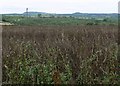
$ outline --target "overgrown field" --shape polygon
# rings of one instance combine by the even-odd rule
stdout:
[[[117,40],[118,42],[117,33],[117,26],[33,26],[3,26],[3,67],[2,65],[3,71],[3,83],[6,84],[40,84],[120,84],[120,77],[118,74],[118,61],[117,57],[118,49]]]

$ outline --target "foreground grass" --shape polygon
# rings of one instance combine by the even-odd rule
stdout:
[[[3,83],[20,84],[120,84],[119,80],[118,71],[118,61],[117,56],[118,52],[117,39],[117,27],[115,26],[82,26],[46,26],[40,27],[18,26],[4,26],[3,33]]]

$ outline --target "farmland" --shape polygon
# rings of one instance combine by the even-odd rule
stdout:
[[[117,25],[105,23],[105,25],[101,23],[103,22],[103,21],[97,25],[92,25],[95,23],[89,25],[85,25],[86,21],[85,20],[84,25],[74,23],[73,25],[69,23],[68,24],[64,23],[60,23],[57,21],[58,22],[55,26],[54,23],[50,24],[40,23],[41,25],[35,24],[37,25],[31,26],[27,26],[28,24],[24,25],[24,26],[19,23],[20,25],[8,26],[3,26],[3,34],[2,32],[3,39],[2,43],[3,51],[2,55],[3,59],[3,63],[2,67],[3,73],[3,84],[120,84],[120,82],[118,72],[118,67],[119,65],[117,56],[118,54],[118,47],[117,43],[118,39],[118,33],[117,35],[118,30]],[[13,21],[16,25],[18,23],[13,20]]]
[[[113,25],[111,26],[116,25],[118,25],[118,19],[117,14],[112,16],[109,16],[110,14],[108,15],[109,17],[106,16],[106,15],[102,16],[103,14],[96,15],[96,16],[93,14],[88,14],[90,15],[85,14],[83,14],[88,16],[83,17],[82,18],[80,14],[78,15],[77,16],[77,17],[72,16],[74,15],[68,16],[65,15],[61,17],[60,14],[58,17],[58,14],[56,18],[56,16],[46,17],[37,16],[27,17],[22,15],[20,16],[10,15],[12,16],[8,15],[3,15],[2,17],[2,21],[6,23],[7,22],[14,25],[20,25],[29,26],[27,25],[32,26],[54,26],[52,25],[61,26],[66,26],[70,25],[74,26],[79,25],[111,25],[109,26]],[[91,17],[94,16],[96,17]]]

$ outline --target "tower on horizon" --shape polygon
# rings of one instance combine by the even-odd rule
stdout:
[[[28,8],[26,8],[26,15],[28,18]]]

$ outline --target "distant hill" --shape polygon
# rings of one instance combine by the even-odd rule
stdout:
[[[40,14],[47,14],[49,13],[41,12],[28,12],[28,15],[31,16],[37,15]],[[24,12],[23,15],[27,15],[27,12]]]
[[[118,14],[116,13],[109,13],[111,14],[103,13],[83,13],[77,12],[69,14],[57,14],[42,12],[28,12],[29,17],[30,16],[38,16],[38,14],[46,15],[46,14],[51,16],[52,14],[52,16],[61,17],[69,17],[82,18],[116,18],[117,20],[118,16],[117,18]],[[13,13],[15,14],[5,14],[3,15],[14,16],[23,16],[27,15],[27,13],[25,12],[21,14]]]

